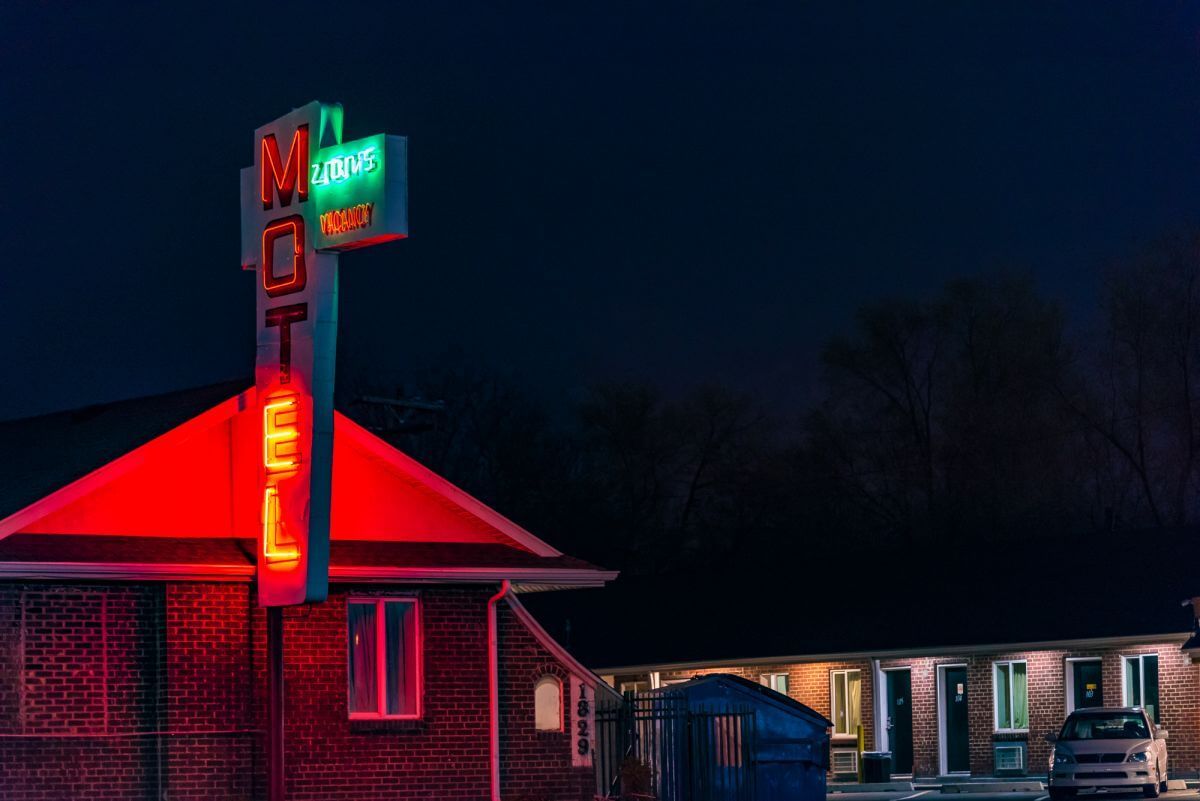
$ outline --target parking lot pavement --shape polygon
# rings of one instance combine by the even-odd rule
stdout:
[[[849,794],[831,793],[826,797],[831,801],[989,801],[1048,801],[1048,794],[1044,792],[950,793],[944,794],[935,789],[922,791],[913,790],[871,793],[867,792]],[[1078,796],[1079,801],[1135,801],[1142,798],[1141,793],[1109,793],[1086,793]],[[1200,798],[1200,790],[1191,789],[1167,792],[1159,798],[1173,801],[1193,801]]]

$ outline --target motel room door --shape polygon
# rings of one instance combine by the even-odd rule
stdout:
[[[911,774],[913,769],[912,717],[911,694],[911,670],[907,669],[886,670],[887,699],[888,721],[887,719],[889,749],[892,754],[892,772],[901,775]]]
[[[1080,709],[1102,706],[1103,698],[1101,659],[1080,659],[1068,661],[1072,671],[1073,699],[1073,709]]]
[[[944,716],[943,743],[945,763],[946,773],[966,773],[970,772],[969,753],[968,707],[967,684],[967,666],[950,666],[943,669],[943,710]]]

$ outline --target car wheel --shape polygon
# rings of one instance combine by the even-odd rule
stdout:
[[[1144,785],[1143,790],[1143,796],[1147,798],[1157,798],[1160,794],[1160,786],[1158,782],[1155,783]]]

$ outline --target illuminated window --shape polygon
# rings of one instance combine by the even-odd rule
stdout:
[[[786,673],[769,673],[761,675],[760,680],[761,684],[784,695],[788,695],[788,677]]]
[[[539,679],[535,687],[535,726],[538,731],[563,731],[562,693],[562,683],[558,678],[552,675],[545,675]]]
[[[1128,706],[1142,706],[1156,724],[1160,723],[1158,675],[1158,654],[1145,654],[1137,656],[1123,657],[1123,705]]]
[[[363,599],[350,599],[348,606],[348,693],[350,718],[416,718],[420,716],[421,666],[418,605],[415,599]]]
[[[1027,664],[1023,661],[994,662],[995,731],[1028,731],[1028,689]]]
[[[831,708],[835,734],[854,735],[861,721],[861,673],[857,670],[845,670],[841,671],[831,671]]]

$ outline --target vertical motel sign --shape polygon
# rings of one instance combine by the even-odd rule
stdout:
[[[257,476],[259,505],[257,565],[259,603],[269,607],[322,601],[327,597],[333,437],[333,404],[337,315],[338,253],[407,236],[406,139],[382,134],[343,143],[341,105],[312,102],[263,126],[254,133],[254,166],[241,170],[242,266],[256,272],[256,397],[260,435]]]

